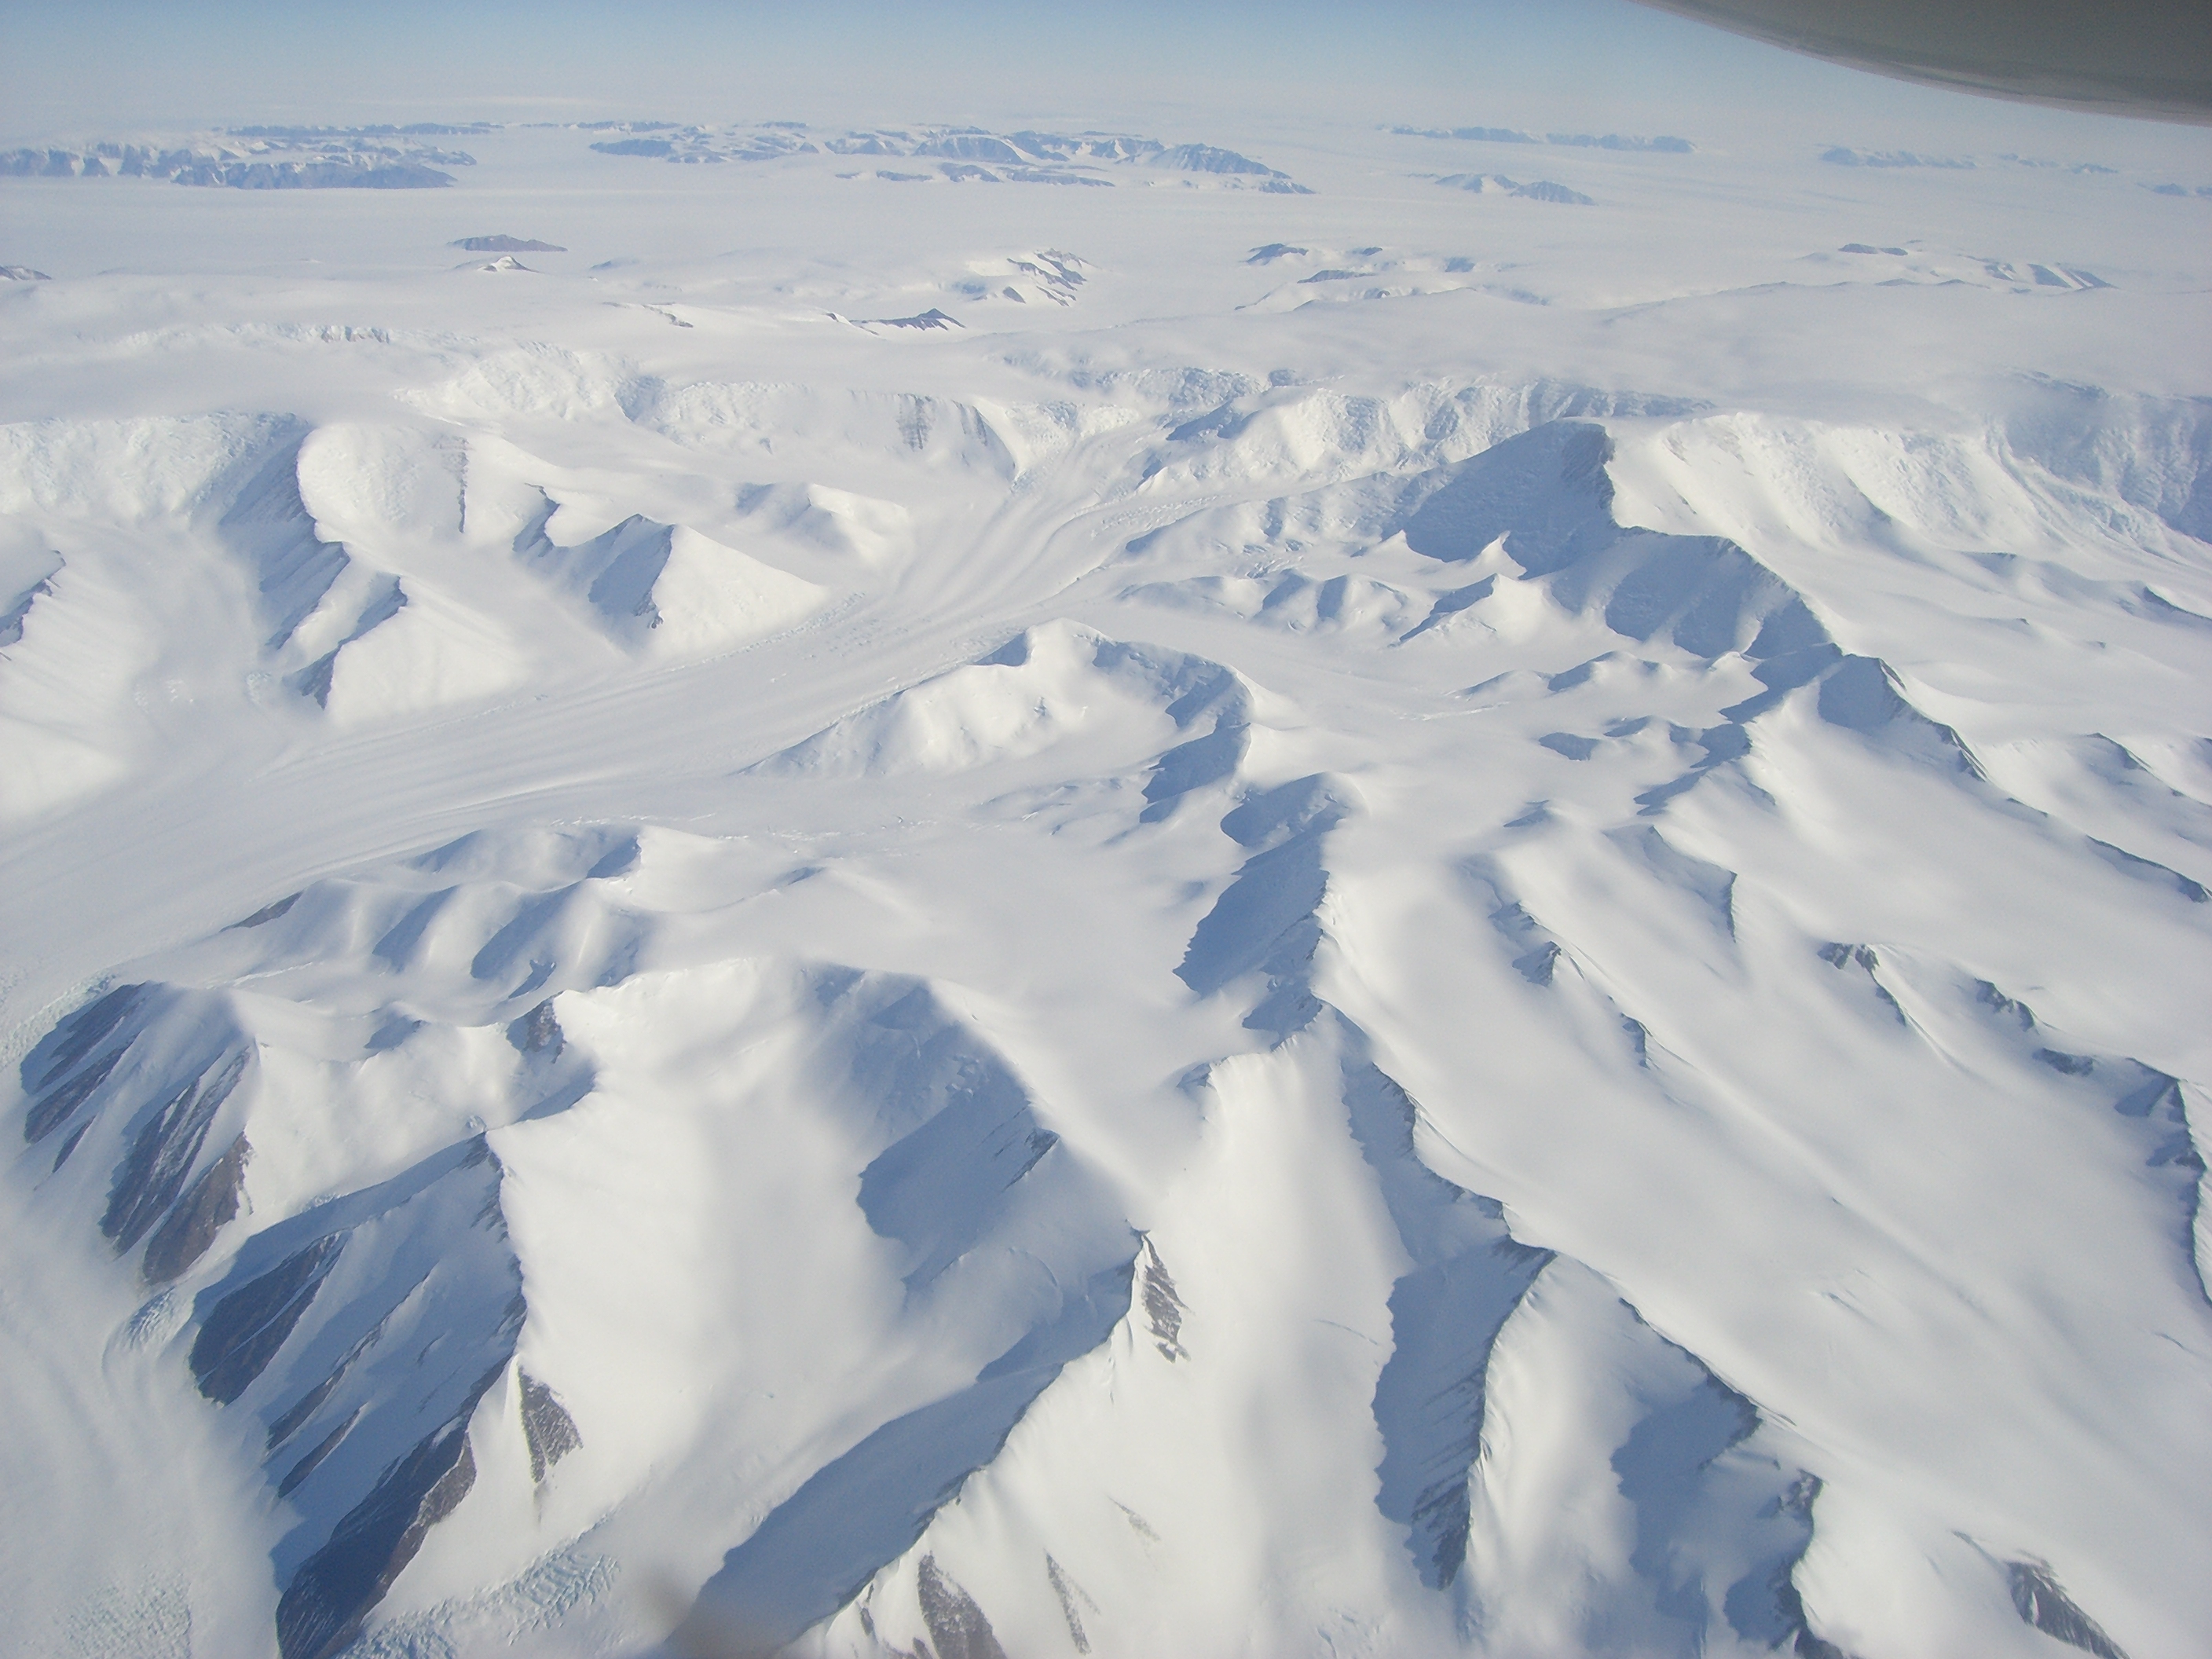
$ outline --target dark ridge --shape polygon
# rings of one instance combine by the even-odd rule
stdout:
[[[206,1170],[170,1212],[149,1241],[142,1266],[142,1274],[148,1285],[168,1283],[191,1268],[208,1251],[219,1231],[237,1215],[245,1169],[252,1149],[242,1133]]]
[[[2127,1659],[2127,1656],[2101,1629],[2091,1617],[2068,1597],[2046,1565],[2015,1561],[2007,1565],[2013,1602],[2023,1621],[2059,1640],[2104,1659]]]
[[[2212,900],[2212,894],[2204,886],[2158,863],[2131,854],[2095,837],[2087,837],[2087,845],[2092,853],[2120,872],[2170,887],[2192,903],[2203,903]]]
[[[265,1440],[266,1449],[272,1452],[285,1442],[313,1416],[343,1378],[356,1357],[382,1332],[380,1322],[331,1372],[270,1425]]]
[[[139,982],[114,988],[94,1002],[64,1018],[26,1055],[18,1071],[26,1093],[40,1089],[76,1064],[131,1011],[149,986]]]
[[[64,563],[56,553],[52,570],[21,593],[18,599],[0,613],[0,647],[19,644],[22,639],[26,623],[38,600],[53,593],[52,580]],[[21,267],[0,267],[0,270],[18,270]]]
[[[1557,941],[1548,939],[1512,962],[1513,968],[1533,985],[1548,988],[1553,981],[1557,966],[1562,956],[1562,949]]]
[[[337,653],[333,650],[288,678],[284,684],[293,690],[325,708],[332,682]]]
[[[191,1352],[189,1363],[203,1395],[218,1403],[229,1404],[239,1397],[273,1358],[313,1299],[341,1253],[347,1234],[338,1232],[324,1236],[222,1299],[204,1322]]]
[[[22,1131],[26,1142],[35,1143],[64,1122],[105,1081],[128,1048],[127,1043],[115,1048],[33,1104],[27,1115]]]
[[[52,1168],[56,1173],[66,1162],[81,1141],[90,1126],[88,1122],[73,1131],[66,1139],[58,1152]]]
[[[1994,1016],[2012,1020],[2023,1031],[2033,1030],[2037,1024],[2033,1011],[2025,1004],[2005,995],[1992,981],[1977,981],[1977,1000],[1991,1010]]]
[[[256,927],[284,916],[296,903],[302,894],[295,892],[270,904],[234,923],[227,931]]]
[[[325,1437],[298,1461],[279,1482],[276,1492],[279,1499],[287,1497],[307,1480],[337,1446],[359,1418],[362,1407],[357,1407],[333,1429]]]
[[[1910,1023],[1900,1005],[1879,977],[1880,958],[1872,947],[1863,944],[1852,945],[1838,942],[1820,945],[1817,953],[1821,959],[1839,970],[1855,966],[1865,975],[1868,986],[1899,1025],[1910,1027]]]
[[[329,1541],[304,1561],[278,1601],[276,1632],[282,1659],[327,1659],[350,1644],[366,1617],[417,1552],[429,1528],[452,1513],[472,1486],[477,1470],[467,1439],[465,1415],[426,1437],[385,1474],[368,1496],[340,1520]]]
[[[2073,1076],[2085,1075],[2094,1070],[2095,1062],[2092,1056],[2067,1053],[2044,1047],[2034,1051],[2033,1057],[2039,1062],[2065,1075]]]
[[[521,1396],[521,1419],[531,1463],[533,1484],[542,1483],[550,1468],[583,1443],[574,1422],[550,1388],[524,1370],[519,1371]]]
[[[939,1570],[933,1555],[924,1555],[917,1573],[918,1601],[939,1659],[1007,1659],[980,1606],[956,1582]]]
[[[245,1072],[251,1053],[242,1050],[233,1054],[218,1072],[212,1064],[145,1121],[124,1161],[117,1167],[100,1231],[123,1251],[137,1243],[179,1196],[215,1116]]]
[[[924,313],[904,318],[865,319],[874,325],[908,328],[922,331],[958,328],[965,326],[939,308],[933,307]]]

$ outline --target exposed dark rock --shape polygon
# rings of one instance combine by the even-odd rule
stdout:
[[[2075,1076],[2084,1075],[2094,1070],[2096,1062],[2092,1056],[2068,1053],[2042,1047],[2034,1051],[2033,1057],[2040,1063],[2065,1075]]]
[[[266,1438],[266,1448],[272,1452],[293,1435],[315,1413],[343,1380],[356,1358],[382,1333],[380,1322],[335,1366],[331,1372],[270,1425]]]
[[[2046,1565],[2016,1561],[2007,1565],[2013,1601],[2022,1620],[2048,1635],[2104,1659],[2126,1659],[2126,1655],[2081,1607],[2070,1601]]]
[[[319,707],[326,707],[333,678],[337,653],[335,649],[286,678],[285,684],[293,690],[313,702]]]
[[[67,1137],[58,1152],[52,1167],[53,1170],[58,1172],[78,1146],[90,1126],[88,1122],[80,1126]]]
[[[2026,1004],[2005,995],[1993,982],[1980,981],[1977,982],[1977,1000],[1999,1017],[2008,1019],[2024,1031],[2033,1030],[2037,1023],[2033,1012]]]
[[[236,1400],[267,1365],[315,1296],[341,1253],[347,1235],[342,1232],[325,1235],[218,1302],[195,1339],[189,1363],[203,1395],[222,1405]]]
[[[0,611],[0,647],[12,646],[21,642],[26,624],[34,606],[40,599],[53,592],[52,575],[61,568],[62,560],[55,554],[53,570],[22,592],[16,600]]]
[[[100,1229],[123,1251],[133,1247],[179,1196],[216,1113],[242,1077],[251,1054],[242,1050],[233,1053],[219,1067],[213,1063],[143,1122],[128,1155],[117,1169]]]
[[[26,1141],[34,1143],[65,1121],[107,1078],[129,1045],[119,1045],[32,1104],[22,1127]]]
[[[1048,1577],[1059,1600],[1073,1644],[1079,1656],[1091,1653],[1091,1644],[1076,1605],[1079,1599],[1096,1610],[1096,1603],[1048,1552],[1045,1559]]]
[[[1185,1310],[1173,1281],[1149,1237],[1144,1245],[1139,1293],[1150,1328],[1159,1352],[1170,1362],[1188,1357],[1178,1339]]]
[[[243,1133],[202,1174],[168,1214],[149,1243],[142,1267],[143,1276],[149,1285],[167,1283],[185,1273],[204,1255],[220,1230],[237,1215],[245,1169],[252,1150]]]
[[[958,328],[965,326],[940,308],[933,307],[923,313],[907,317],[866,319],[877,325],[906,328],[925,331]]]
[[[133,1010],[149,987],[143,983],[118,987],[61,1020],[25,1057],[18,1072],[26,1093],[43,1088],[75,1066]]]
[[[231,925],[231,929],[245,929],[256,927],[280,918],[288,914],[302,895],[296,892],[278,900]]]
[[[281,1597],[276,1619],[282,1659],[324,1659],[342,1650],[358,1632],[364,1619],[418,1551],[428,1528],[452,1513],[473,1485],[476,1471],[465,1418],[424,1438],[385,1474],[370,1493],[337,1523],[330,1540],[304,1562]]]
[[[564,1036],[556,1016],[550,997],[537,1005],[526,1014],[512,1022],[506,1031],[509,1042],[520,1052],[526,1054],[544,1054],[548,1060],[557,1060],[564,1046]]]
[[[583,1443],[574,1422],[550,1387],[524,1371],[519,1371],[521,1396],[521,1420],[530,1457],[533,1483],[542,1483],[550,1467]]]
[[[295,1463],[279,1482],[276,1492],[279,1498],[287,1497],[307,1480],[315,1469],[338,1445],[360,1416],[362,1408],[358,1407],[337,1425],[319,1443]]]
[[[933,1555],[924,1555],[917,1573],[917,1593],[923,1617],[939,1659],[1007,1659],[981,1607],[958,1584],[938,1567]]]

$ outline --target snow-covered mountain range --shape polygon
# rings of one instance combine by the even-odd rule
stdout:
[[[1038,131],[475,126],[451,188],[293,200],[63,169],[10,179],[0,361],[0,1229],[2,1651],[64,1655],[1570,1656],[2191,1656],[2212,1628],[2212,1224],[2201,1206],[2212,1103],[2212,433],[2203,206],[2114,171],[1863,167],[1686,141],[1550,139],[1537,186],[1449,169],[1509,128],[1225,137],[1240,148]],[[1061,174],[1173,189],[908,191],[892,158],[941,182]],[[296,161],[328,133],[263,134]]]

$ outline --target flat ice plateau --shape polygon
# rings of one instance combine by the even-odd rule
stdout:
[[[120,1659],[793,1654],[945,1659],[1666,1656],[2188,1659],[2212,1637],[2212,183],[2070,155],[1908,165],[1879,130],[1823,146],[1436,131],[818,131],[468,128],[466,166],[439,189],[215,188],[70,164],[0,184],[0,1651]],[[417,138],[301,130],[270,149],[364,177]]]

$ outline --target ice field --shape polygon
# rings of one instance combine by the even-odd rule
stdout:
[[[1660,1656],[2189,1659],[2212,1632],[2212,148],[2187,131],[2021,158],[2000,107],[1958,149],[1665,134],[1189,119],[1160,129],[478,125],[459,133],[83,137],[0,160],[0,1096],[9,1152],[0,1188],[0,1653],[145,1659],[792,1654],[946,1659]]]

